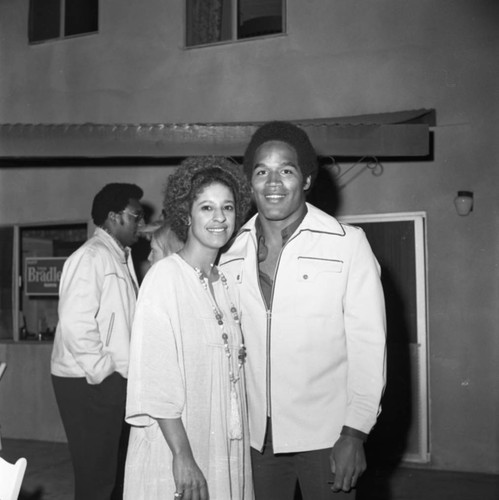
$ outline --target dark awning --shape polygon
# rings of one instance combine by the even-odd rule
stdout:
[[[213,155],[242,156],[251,135],[261,123],[257,122],[238,123],[174,124],[8,124],[0,125],[0,159],[43,158],[87,158],[91,159],[119,157],[128,158],[153,158],[182,157],[194,155]],[[429,126],[435,125],[433,110],[421,109],[419,110],[336,118],[291,120],[308,133],[319,155],[336,156],[426,156],[430,153]]]

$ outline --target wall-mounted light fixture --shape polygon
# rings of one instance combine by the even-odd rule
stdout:
[[[457,212],[460,216],[467,216],[473,209],[473,192],[469,191],[458,191],[457,195],[454,200],[454,204]]]

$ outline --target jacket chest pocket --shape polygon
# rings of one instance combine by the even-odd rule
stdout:
[[[345,291],[345,275],[344,262],[340,260],[303,257],[296,260],[295,279],[295,286],[290,286],[293,296],[291,301],[294,305],[294,310],[290,313],[305,320],[307,329],[311,328],[312,320],[321,322],[326,318],[340,315]]]
[[[343,271],[343,261],[340,260],[304,257],[299,257],[296,273],[297,273],[296,277],[297,281],[304,282],[317,282],[323,278],[328,279],[334,279],[335,276],[339,277]]]

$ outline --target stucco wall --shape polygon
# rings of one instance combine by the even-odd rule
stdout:
[[[286,36],[182,51],[183,1],[138,0],[101,2],[101,34],[29,47],[26,42],[28,1],[3,0],[0,6],[0,123],[120,123],[244,121],[280,118],[311,118],[393,111],[425,107],[437,110],[437,125],[434,130],[434,156],[431,161],[386,162],[383,176],[360,175],[342,191],[341,214],[426,211],[428,224],[428,289],[432,468],[499,473],[499,330],[498,243],[499,85],[499,3],[494,0],[364,0],[288,0],[288,32]],[[145,199],[158,207],[164,180],[170,169],[160,167],[128,168],[14,168],[0,167],[0,223],[87,218],[90,200],[102,184],[119,179],[140,184],[145,188]],[[476,205],[470,217],[458,217],[451,202],[457,190],[473,190]]]

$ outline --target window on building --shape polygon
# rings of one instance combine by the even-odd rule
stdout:
[[[189,47],[265,36],[284,33],[284,14],[285,0],[186,0],[186,46]]]
[[[98,4],[99,0],[30,0],[28,37],[30,43],[35,43],[90,33],[94,33],[98,31]]]
[[[77,222],[4,226],[0,226],[0,341],[3,339],[49,341],[53,339],[58,317],[57,313],[59,280],[63,265],[67,257],[88,239],[89,221],[75,221]]]

